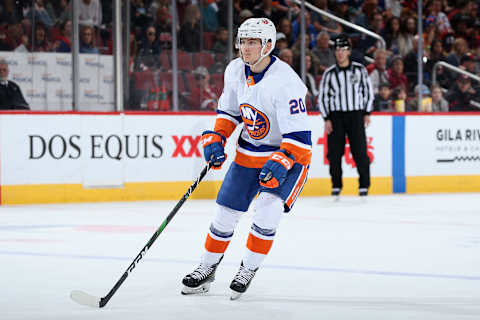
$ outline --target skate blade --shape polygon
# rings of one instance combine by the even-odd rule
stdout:
[[[233,300],[231,301],[239,299],[241,296],[243,294],[232,290],[231,297],[230,295],[230,300]]]
[[[211,283],[209,282],[207,283],[206,283],[197,287],[192,288],[190,287],[184,286],[184,287],[181,292],[183,295],[200,294],[208,292],[210,288]]]
[[[340,196],[332,196],[332,202],[339,202],[340,200]]]

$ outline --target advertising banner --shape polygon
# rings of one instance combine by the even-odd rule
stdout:
[[[424,117],[408,116],[406,120],[405,139],[405,172],[407,176],[433,176],[456,175],[480,175],[480,126],[479,117],[471,116],[450,116]]]
[[[119,186],[126,182],[175,181],[190,181],[204,164],[202,149],[200,143],[201,132],[208,128],[212,128],[215,120],[215,115],[194,116],[128,115],[1,115],[1,185],[18,184],[68,183],[81,183],[85,186]],[[391,117],[373,117],[372,126],[367,130],[368,154],[371,160],[372,176],[391,176]],[[323,120],[318,116],[311,116],[313,152],[310,177],[328,178],[327,138],[323,131]],[[214,180],[221,180],[235,154],[236,140],[241,129],[240,125],[227,143],[228,162],[223,168],[210,174],[207,179]],[[347,142],[343,166],[345,177],[357,177],[356,167]]]

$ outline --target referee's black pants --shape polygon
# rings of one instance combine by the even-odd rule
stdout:
[[[342,177],[342,157],[344,153],[346,141],[346,136],[348,136],[351,153],[356,164],[359,175],[359,188],[369,188],[370,184],[370,165],[367,153],[367,145],[364,121],[364,111],[352,111],[348,112],[332,112],[329,117],[332,123],[333,130],[328,136],[328,150],[327,155],[330,165],[329,169],[332,181],[332,188],[343,188]]]

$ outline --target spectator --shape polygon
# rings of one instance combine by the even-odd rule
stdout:
[[[99,0],[80,0],[79,3],[79,22],[82,24],[98,27],[102,24],[102,9],[101,4]]]
[[[136,28],[140,30],[145,30],[152,22],[153,24],[153,19],[151,15],[148,14],[143,0],[132,0],[130,3],[131,20],[131,24]]]
[[[412,49],[408,53],[403,59],[404,64],[404,72],[406,76],[409,83],[413,84],[417,82],[418,68],[418,39],[419,39],[418,35],[415,35],[412,41]],[[411,88],[409,87],[406,88],[408,92],[413,89],[413,85]]]
[[[434,0],[432,5],[432,9],[429,16],[428,15],[427,19],[432,18],[434,23],[438,29],[439,32],[442,36],[447,34],[453,32],[450,22],[447,16],[442,10],[442,0]]]
[[[442,41],[437,39],[433,41],[431,45],[430,52],[428,53],[429,57],[425,66],[425,70],[431,78],[433,75],[433,69],[436,63],[440,61],[446,61],[445,54],[443,48]],[[442,66],[438,66],[437,69],[437,81],[442,85],[447,85],[450,81],[448,76],[448,72],[445,72]]]
[[[374,63],[368,66],[367,65],[367,70],[372,69],[373,64],[373,69],[370,73],[369,77],[370,77],[374,93],[375,94],[379,94],[380,84],[384,83],[390,84],[389,79],[389,75],[386,68],[387,62],[387,54],[384,49],[378,48],[374,54]]]
[[[341,33],[342,33],[342,26],[338,23],[331,19],[327,18],[324,16],[315,12],[312,12],[311,19],[313,26],[316,28],[317,32],[325,31],[329,33],[330,37],[335,37]],[[328,0],[314,0],[313,3],[316,7],[331,14],[334,14],[334,12],[330,11],[328,7]]]
[[[0,110],[11,110],[18,109],[29,110],[29,106],[24,97],[19,86],[12,81],[8,81],[9,72],[9,68],[8,63],[4,60],[0,58]]]
[[[409,102],[409,111],[430,112],[432,111],[432,99],[430,96],[431,93],[428,87],[424,84],[423,83],[421,87],[422,93],[422,102],[418,104],[418,96],[420,88],[420,86],[416,85],[414,89],[414,97]]]
[[[189,5],[185,10],[184,18],[184,22],[180,29],[179,37],[180,45],[185,51],[190,52],[196,52],[200,50],[201,29],[200,27],[201,13],[199,7],[196,5]]]
[[[276,1],[271,1],[273,2],[273,6],[276,13],[274,18],[279,19],[275,22],[276,26],[278,22],[282,19],[286,17],[290,14],[293,15],[298,13],[300,9],[290,0],[274,0]]]
[[[156,33],[158,37],[159,44],[161,49],[166,49],[168,50],[172,48],[172,18],[169,12],[169,6],[166,4],[162,4],[156,9],[155,14],[156,19],[155,20],[155,25]]]
[[[301,53],[301,43],[302,45],[301,38],[303,37],[299,36],[294,44],[291,48],[293,55],[294,59],[296,59]],[[310,49],[310,48],[309,44],[311,43],[310,38],[310,36],[307,32],[305,35],[305,39],[306,49]]]
[[[285,48],[288,48],[288,43],[285,34],[281,33],[282,32],[277,32],[276,37],[275,48],[272,52],[273,55],[278,56],[280,51]]]
[[[94,31],[93,27],[86,25],[85,25],[81,27],[80,36],[80,41],[79,52],[82,53],[95,54],[99,54],[99,50],[94,45],[93,41]]]
[[[475,58],[472,53],[467,52],[467,53],[462,56],[460,60],[460,66],[470,73],[476,74],[476,71]]]
[[[350,2],[349,0],[336,0],[336,4],[335,13],[336,16],[343,19],[347,21],[354,21],[356,16],[357,16],[354,7]],[[344,26],[343,27],[343,33],[349,34],[353,34],[355,31],[354,29]]]
[[[208,71],[204,66],[198,66],[194,71],[196,85],[191,89],[191,93],[189,99],[190,107],[198,108],[199,106],[201,110],[207,110],[214,111],[217,109],[218,99],[219,93],[217,88],[210,85],[209,80],[210,79]]]
[[[229,5],[228,1],[219,1],[218,4],[219,9],[218,13],[219,25],[223,27],[228,28],[228,11]],[[240,24],[240,12],[242,11],[241,2],[240,0],[233,0],[233,24],[234,28],[238,27]]]
[[[394,54],[399,54],[399,48],[400,26],[400,19],[397,17],[392,17],[386,22],[385,33],[385,38],[387,50]]]
[[[461,61],[461,57],[467,53],[468,49],[467,43],[465,39],[461,38],[456,38],[453,45],[453,50],[447,57],[447,63],[451,64],[455,66],[459,66]]]
[[[403,7],[402,5],[403,1],[397,0],[386,0],[385,3],[385,11],[390,18],[393,17],[398,18],[400,17],[402,13]]]
[[[373,19],[375,12],[379,12],[378,7],[378,0],[365,0],[362,5],[361,11],[360,12],[355,22],[357,24],[366,28],[370,29]]]
[[[318,73],[317,69],[318,63],[317,59],[310,50],[306,50],[305,57],[305,65],[306,75],[305,73],[306,80],[305,84],[307,87],[306,104],[307,110],[314,110],[316,103],[316,98],[319,92],[318,89],[318,84],[316,78]],[[295,70],[301,78],[301,59],[299,55],[295,60]]]
[[[375,96],[374,102],[373,103],[373,107],[374,111],[383,112],[389,112],[393,111],[392,108],[391,92],[390,87],[388,83],[380,83],[378,92]]]
[[[40,22],[35,25],[34,29],[34,33],[30,39],[28,46],[28,50],[31,52],[48,52],[52,51],[53,46],[47,38],[45,26]]]
[[[398,40],[399,54],[404,57],[413,49],[413,45],[414,39],[416,32],[416,21],[413,17],[409,17],[401,23],[400,28],[400,34]]]
[[[287,40],[288,47],[289,45],[290,47],[293,43],[292,38],[293,38],[292,31],[292,26],[290,20],[286,18],[285,18],[280,21],[278,31],[276,32],[280,32],[284,34]]]
[[[363,33],[360,35],[360,39],[357,44],[359,50],[363,51],[367,55],[371,56],[376,49],[380,47],[380,43],[377,39]],[[371,24],[368,28],[376,34],[383,35],[383,30],[384,26],[383,15],[379,12],[373,13]]]
[[[247,9],[243,9],[239,14],[239,24],[243,24],[242,23],[249,18],[254,17],[254,15],[251,11]]]
[[[253,13],[255,17],[265,17],[270,19],[276,25],[278,25],[279,21],[284,16],[283,12],[279,11],[274,7],[273,2],[272,0],[262,0],[260,4],[254,7]]]
[[[444,50],[445,56],[448,56],[453,51],[453,47],[455,40],[454,34],[447,34],[442,40],[442,45]]]
[[[432,112],[447,112],[449,111],[449,107],[448,103],[443,97],[443,95],[441,87],[437,84],[436,84],[434,85],[433,85],[431,90],[432,94]]]
[[[293,68],[293,55],[292,51],[288,48],[284,48],[286,49],[281,50],[279,54],[279,58],[283,61],[285,62]]]
[[[315,46],[316,36],[318,32],[317,31],[315,27],[311,24],[310,18],[310,14],[307,10],[305,13],[305,19],[306,33],[308,33],[310,37],[310,42],[307,47],[313,47]],[[297,35],[298,37],[300,35],[300,31],[301,15],[298,15],[297,19],[296,20],[292,22],[292,42],[295,43],[297,39]]]
[[[457,33],[459,28],[459,24],[463,23],[467,23],[468,20],[474,20],[473,14],[474,10],[474,2],[471,0],[460,0],[462,1],[457,1],[456,5],[457,9],[453,10],[449,15],[448,18],[450,19],[451,25]]]
[[[365,59],[365,56],[363,52],[357,48],[358,41],[354,41],[358,39],[352,38],[352,44],[351,57],[351,61],[357,62],[365,66],[367,63]]]
[[[31,21],[32,24],[39,22],[43,23],[44,25],[48,27],[48,28],[53,26],[53,20],[50,16],[46,9],[44,5],[44,1],[42,0],[35,0],[33,5],[34,6],[27,9],[26,18]]]
[[[391,88],[395,88],[399,86],[403,86],[407,91],[409,87],[408,83],[408,79],[404,73],[404,63],[401,57],[397,55],[397,56],[393,57],[392,60],[392,66],[388,71],[388,84],[389,82]]]
[[[63,53],[71,52],[71,47],[72,27],[71,20],[65,20],[61,25],[61,34],[58,38],[55,44],[56,50],[56,52],[65,52]]]
[[[327,31],[321,31],[317,36],[317,46],[313,48],[312,52],[319,62],[318,64],[319,74],[323,74],[323,73],[327,68],[335,63],[335,56],[333,51],[329,45],[330,37]]]
[[[209,32],[214,32],[217,30],[218,26],[218,15],[217,17],[218,8],[215,1],[203,0],[201,0],[201,12],[203,20],[204,30],[204,31]]]
[[[132,33],[131,32],[129,39],[129,72],[130,74],[134,71],[135,63],[137,55],[138,47],[135,35]]]
[[[394,88],[391,96],[392,96],[393,105],[396,112],[405,112],[405,109],[407,96],[405,88],[401,87],[396,87],[398,88]]]
[[[312,108],[317,105],[313,100],[314,97],[318,96],[318,85],[316,79],[318,74],[317,67],[318,65],[316,59],[313,55],[310,50],[307,50],[305,57],[306,82],[306,85],[308,90],[307,97],[310,95],[310,97],[312,100]]]
[[[472,25],[473,27],[474,20],[473,20],[467,15],[461,15],[460,19],[456,22],[454,29],[456,38],[463,38],[467,40],[467,41],[471,41]]]
[[[224,27],[219,27],[216,34],[216,38],[214,43],[212,47],[212,51],[216,53],[226,53],[228,49],[228,30]]]
[[[23,44],[28,44],[28,39],[23,33],[23,29],[21,23],[11,23],[6,26],[6,38],[0,41],[0,51],[14,51]]]
[[[67,20],[71,20],[71,6],[68,0],[59,0],[54,4],[50,2],[46,4],[47,11],[54,22],[54,25],[61,24],[65,21]]]
[[[137,60],[135,64],[135,69],[143,71],[148,70],[154,70],[158,69],[159,65],[159,57],[161,50],[160,45],[156,39],[156,32],[154,27],[151,26],[147,28],[144,38],[138,47]]]
[[[470,79],[468,76],[461,74],[457,78],[456,83],[451,87],[446,96],[446,99],[449,103],[449,111],[480,111],[480,109],[474,107],[471,103],[472,100],[479,100],[477,92],[472,88]]]

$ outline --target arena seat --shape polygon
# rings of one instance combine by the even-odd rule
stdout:
[[[211,50],[211,47],[212,49],[215,38],[215,33],[213,32],[204,32],[203,35],[204,45],[204,49],[207,50]]]
[[[190,71],[194,69],[193,64],[192,57],[190,53],[182,51],[178,51],[177,59],[178,65],[178,70],[183,71]]]
[[[215,62],[215,61],[212,54],[211,53],[206,51],[201,51],[203,52],[197,52],[193,54],[193,59],[195,68],[196,67],[201,66],[205,66],[208,70]]]

